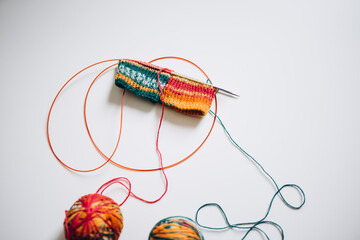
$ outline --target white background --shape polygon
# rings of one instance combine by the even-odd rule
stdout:
[[[127,58],[146,61],[159,57],[171,55],[188,58],[198,64],[208,73],[214,84],[242,95],[237,99],[218,94],[219,114],[236,141],[258,160],[279,184],[296,183],[306,192],[307,202],[301,210],[290,210],[277,197],[268,219],[276,222],[283,227],[286,239],[360,239],[359,216],[360,184],[360,126],[359,94],[360,84],[360,1],[85,1],[11,1],[1,0],[0,5],[0,150],[1,215],[0,230],[1,239],[64,239],[62,223],[65,211],[82,195],[95,192],[100,185],[115,177],[125,176],[131,180],[134,192],[145,199],[154,200],[165,190],[161,172],[141,173],[127,171],[109,164],[95,173],[79,174],[67,170],[60,165],[50,151],[46,138],[46,119],[51,102],[62,85],[80,69],[95,62],[112,58]],[[120,239],[146,239],[153,225],[162,218],[174,215],[181,215],[193,218],[197,209],[204,203],[217,202],[223,207],[232,223],[255,221],[262,218],[275,191],[273,186],[259,169],[230,143],[220,125],[216,124],[213,132],[208,141],[198,153],[179,166],[166,171],[169,181],[169,191],[160,202],[150,205],[131,198],[121,207],[124,217],[124,228]],[[92,146],[87,136],[83,121],[82,108],[86,91],[91,81],[101,68],[94,68],[75,79],[60,96],[50,120],[50,132],[55,151],[68,165],[86,170],[104,162]],[[128,166],[142,168],[159,167],[159,160],[155,150],[156,131],[161,111],[160,105],[153,105],[127,93],[125,100],[123,133],[118,151],[113,159]],[[113,152],[119,127],[121,90],[113,86],[114,71],[109,71],[93,85],[88,104],[89,124],[95,140],[106,154]],[[159,142],[166,166],[189,154],[203,139],[211,124],[210,114],[201,119],[191,117],[166,109]],[[164,60],[157,64],[205,80],[193,66],[174,60]],[[219,239],[241,239],[245,232],[229,230],[224,232],[202,231],[206,240]],[[202,214],[202,223],[223,226],[223,218],[213,209],[206,209]],[[104,194],[119,202],[123,201],[124,189],[115,185]],[[290,190],[284,193],[292,203],[299,204],[300,198],[296,191]],[[264,226],[271,239],[282,239],[273,227]],[[247,239],[264,239],[258,232],[252,232]]]

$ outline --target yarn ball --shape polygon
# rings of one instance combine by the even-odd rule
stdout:
[[[74,203],[70,209],[66,212],[66,216],[64,221],[65,235],[67,240],[81,240],[85,239],[90,240],[100,239],[107,240],[117,240],[119,237],[123,227],[123,217],[118,204],[108,197],[98,194],[90,194],[82,197]]]
[[[153,228],[149,236],[149,240],[160,240],[158,239],[165,240],[204,240],[203,236],[197,228],[195,223],[191,219],[184,217],[170,217],[162,220],[157,223]]]

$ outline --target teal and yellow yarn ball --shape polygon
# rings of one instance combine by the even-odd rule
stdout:
[[[149,240],[204,240],[202,235],[196,226],[196,225],[191,219],[184,217],[170,217],[162,220],[157,223],[153,228],[149,236]]]

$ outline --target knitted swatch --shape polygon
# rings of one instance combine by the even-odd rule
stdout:
[[[216,89],[210,85],[193,80],[176,74],[171,70],[162,68],[149,63],[132,60],[122,59],[119,62],[115,81],[115,85],[130,91],[141,97],[148,99],[153,103],[161,103],[160,91],[157,78],[160,71],[159,79],[163,93],[163,101],[165,105],[178,111],[195,116],[205,116],[209,110],[216,93]]]

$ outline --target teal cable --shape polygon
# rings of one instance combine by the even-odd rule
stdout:
[[[306,199],[305,194],[301,187],[295,184],[285,184],[279,188],[278,184],[270,174],[266,171],[262,165],[241,147],[240,147],[232,137],[225,126],[222,121],[217,114],[210,110],[209,112],[214,115],[223,128],[226,134],[230,140],[244,155],[252,160],[269,178],[273,183],[277,191],[276,191],[271,200],[267,211],[264,217],[258,221],[254,222],[250,222],[231,224],[228,219],[224,211],[220,205],[216,203],[208,203],[201,206],[197,211],[195,217],[195,222],[201,227],[206,229],[215,230],[223,230],[235,228],[239,229],[248,230],[245,234],[242,239],[245,239],[252,230],[256,230],[260,232],[265,236],[267,240],[271,240],[270,239],[267,234],[261,229],[256,226],[263,224],[270,224],[274,226],[279,230],[282,240],[284,239],[284,234],[283,230],[280,225],[272,221],[265,220],[269,214],[276,196],[279,195],[282,200],[289,208],[297,210],[301,208],[305,203]],[[198,216],[201,209],[209,206],[213,206],[217,208],[222,214],[227,225],[223,227],[211,227],[200,224],[198,220]],[[283,189],[288,187],[292,187],[299,191],[302,198],[302,202],[299,206],[295,206],[286,201],[284,197],[281,192]],[[208,82],[212,83],[211,82],[208,78]]]
[[[223,128],[226,134],[234,145],[244,154],[254,162],[271,180],[274,184],[276,188],[277,192],[275,195],[279,194],[284,203],[289,207],[293,209],[298,209],[302,207],[305,203],[305,195],[302,189],[298,186],[294,184],[287,184],[287,186],[295,187],[296,188],[300,191],[303,198],[303,202],[298,206],[294,206],[288,203],[285,199],[281,193],[280,189],[282,189],[278,187],[278,185],[272,176],[266,171],[262,165],[249,154],[241,147],[237,144],[230,134],[220,118],[219,117],[219,116],[215,114],[212,110],[208,111],[215,116]],[[282,187],[283,188],[285,185]]]

